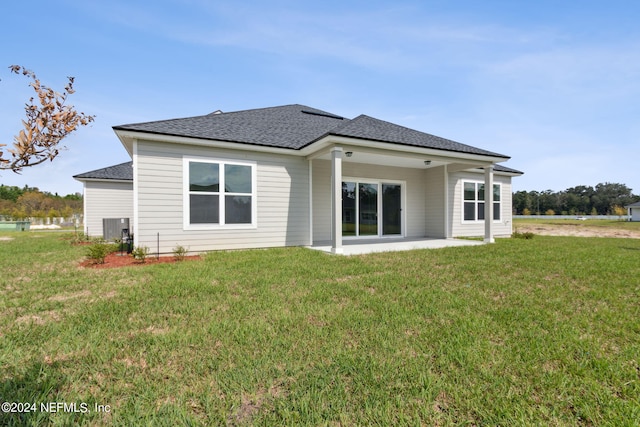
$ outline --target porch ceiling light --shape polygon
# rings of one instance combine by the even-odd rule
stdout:
[[[429,160],[425,160],[424,163],[425,166],[429,166],[431,163],[431,161]]]
[[[352,158],[353,152],[349,151],[348,151],[346,152],[345,153],[346,157],[350,158],[351,156]]]

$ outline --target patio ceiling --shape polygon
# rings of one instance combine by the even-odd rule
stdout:
[[[412,152],[383,150],[358,146],[342,146],[343,152],[342,163],[357,163],[407,168],[424,169],[447,165],[456,170],[462,170],[480,168],[491,164],[491,162],[482,162],[477,160],[461,159],[449,156],[444,156],[440,153],[418,153]],[[331,160],[331,155],[329,150],[327,150],[309,157],[314,159]],[[350,157],[346,153],[351,153]]]

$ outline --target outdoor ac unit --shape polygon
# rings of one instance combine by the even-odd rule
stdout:
[[[103,218],[103,238],[108,241],[118,239],[122,239],[123,235],[123,230],[127,230],[127,234],[128,236],[131,232],[129,224],[129,218]]]

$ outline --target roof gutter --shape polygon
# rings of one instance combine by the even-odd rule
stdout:
[[[83,178],[74,176],[73,178],[78,181],[81,182],[111,182],[128,183],[132,183],[133,179],[130,180],[122,179],[98,178]]]

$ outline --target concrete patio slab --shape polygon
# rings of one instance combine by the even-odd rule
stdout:
[[[396,239],[378,238],[380,239],[352,240],[343,240],[343,255],[358,255],[379,252],[404,251],[418,249],[434,249],[458,246],[476,246],[485,244],[481,241],[454,239],[430,239],[426,238],[418,239]],[[318,242],[307,248],[331,253],[331,242]]]

